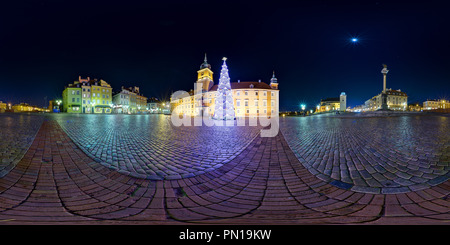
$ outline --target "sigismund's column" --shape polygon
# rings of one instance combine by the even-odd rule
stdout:
[[[381,72],[383,75],[383,89],[381,97],[382,101],[381,106],[381,110],[388,110],[387,102],[386,85],[386,77],[389,70],[387,70],[387,65],[385,64],[383,64],[383,68],[384,67]]]

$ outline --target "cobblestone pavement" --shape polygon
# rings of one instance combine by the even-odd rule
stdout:
[[[287,118],[281,119],[280,128],[290,146],[302,164],[312,173],[319,178],[338,187],[364,193],[384,194],[395,193],[403,193],[425,189],[448,180],[450,176],[450,118],[441,116],[430,116],[370,117],[366,118],[350,117],[342,117],[331,115],[320,115],[322,116]]]
[[[31,144],[43,121],[44,117],[43,115],[35,114],[20,114],[0,113],[0,178],[7,174],[12,169],[13,169],[23,156]]]
[[[391,194],[363,193],[341,188],[322,180],[305,168],[291,149],[281,133],[272,138],[257,137],[244,149],[226,164],[221,167],[195,176],[171,180],[155,180],[143,179],[120,173],[93,160],[82,151],[67,135],[55,120],[44,121],[33,143],[23,158],[9,174],[0,179],[0,224],[181,224],[186,223],[243,224],[447,224],[450,220],[450,180],[420,190]]]
[[[244,149],[259,133],[259,127],[210,127],[206,126],[196,127],[174,127],[170,121],[170,116],[160,115],[76,115],[60,114],[52,116],[72,139],[85,153],[95,160],[122,173],[139,178],[158,180],[165,179],[177,179],[195,176],[216,169],[227,163]]]

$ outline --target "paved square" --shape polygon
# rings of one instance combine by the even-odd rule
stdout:
[[[289,145],[304,166],[319,178],[342,188],[365,193],[401,193],[425,189],[446,181],[450,176],[450,118],[442,116],[415,116],[341,117],[333,115],[320,115],[311,117],[284,118],[281,122],[281,129]]]
[[[262,138],[258,135],[259,129],[247,127],[224,128],[206,127],[175,128],[167,123],[167,116],[143,115],[50,115],[27,119],[25,114],[13,119],[26,122],[1,135],[7,142],[13,139],[7,136],[22,131],[34,124],[34,130],[23,134],[34,139],[23,157],[0,180],[0,224],[190,224],[194,223],[235,224],[446,224],[450,219],[450,183],[448,179],[449,149],[449,118],[440,116],[369,118],[331,117],[280,118],[280,133],[274,138]]]

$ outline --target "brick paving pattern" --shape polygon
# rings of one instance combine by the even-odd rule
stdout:
[[[122,173],[139,178],[158,180],[165,179],[177,179],[195,176],[216,169],[227,163],[244,149],[259,133],[259,127],[209,127],[205,125],[198,127],[174,127],[170,121],[170,116],[150,115],[76,115],[60,114],[53,116],[76,144],[88,155],[95,160]]]
[[[6,175],[12,169],[13,169],[23,156],[30,146],[42,123],[44,116],[40,115],[16,114],[4,113],[0,113],[0,178]]]
[[[288,118],[281,121],[281,129],[290,146],[303,165],[320,179],[342,188],[365,193],[380,193],[384,194],[395,193],[402,193],[425,189],[448,180],[450,176],[450,118],[437,116],[418,116],[351,118],[324,115],[322,116],[295,118]]]
[[[174,179],[156,180],[137,178],[127,174],[123,174],[96,161],[84,153],[68,136],[55,120],[45,120],[28,151],[14,169],[0,180],[0,224],[181,224],[186,223],[243,224],[446,224],[450,219],[450,181],[444,181],[420,190],[391,194],[358,192],[323,180],[306,168],[293,151],[281,132],[277,137],[267,138],[256,137],[243,150],[227,163],[220,167],[196,176]]]

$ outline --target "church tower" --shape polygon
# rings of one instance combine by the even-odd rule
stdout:
[[[270,87],[273,89],[278,89],[278,85],[277,78],[276,79],[275,74],[273,70],[273,76],[270,80]]]
[[[201,64],[200,69],[198,72],[198,76],[197,83],[202,83],[202,90],[205,91],[209,91],[214,84],[213,79],[213,73],[211,70],[211,65],[207,63],[207,61],[206,52],[205,55],[204,62]]]

